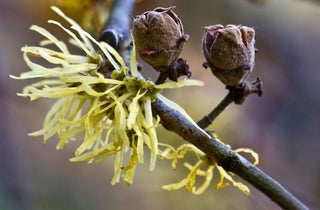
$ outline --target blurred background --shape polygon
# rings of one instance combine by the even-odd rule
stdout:
[[[240,24],[256,27],[256,46],[259,50],[254,71],[250,78],[262,77],[264,96],[251,95],[241,106],[232,104],[219,116],[210,129],[215,130],[221,140],[235,148],[248,147],[260,154],[260,168],[283,185],[312,209],[320,209],[320,68],[320,1],[286,0],[279,1],[271,0],[259,1],[237,0],[161,0],[147,0],[136,5],[135,15],[159,6],[178,6],[175,10],[184,23],[185,33],[191,35],[182,56],[187,59],[193,74],[192,78],[205,81],[205,87],[191,87],[165,92],[166,96],[180,104],[196,121],[211,111],[227,93],[223,84],[213,77],[210,71],[202,68],[203,57],[200,46],[203,31],[201,27],[214,24]],[[48,8],[55,1],[31,0],[0,0],[0,90],[1,94],[0,107],[2,117],[0,129],[0,210],[31,209],[160,209],[280,209],[272,201],[248,184],[252,192],[249,197],[233,187],[216,190],[218,174],[214,173],[214,181],[202,195],[196,196],[184,190],[169,192],[161,190],[162,185],[177,182],[187,175],[181,161],[177,171],[172,170],[168,161],[158,160],[156,169],[152,172],[148,172],[148,164],[138,166],[133,186],[128,187],[123,183],[113,186],[109,183],[113,175],[112,159],[108,159],[99,164],[69,163],[76,145],[72,143],[67,145],[65,149],[60,151],[55,150],[57,139],[51,139],[45,146],[40,138],[28,137],[27,133],[37,130],[41,127],[45,115],[53,101],[40,99],[30,103],[28,99],[15,96],[29,81],[20,81],[9,79],[8,74],[18,75],[28,69],[22,58],[20,48],[25,45],[36,45],[41,37],[28,29],[30,25],[35,24],[51,29],[46,22],[49,18],[60,19]],[[180,137],[159,128],[159,141],[183,143]],[[143,64],[143,74],[154,79],[158,76],[150,70],[147,64]],[[71,9],[64,12],[79,20],[83,13]],[[190,156],[190,162],[195,161]]]

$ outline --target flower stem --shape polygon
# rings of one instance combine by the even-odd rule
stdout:
[[[205,116],[200,120],[197,123],[200,128],[205,129],[212,124],[212,123],[221,112],[225,110],[226,107],[234,101],[234,95],[232,91],[229,91],[229,92],[225,97],[218,105],[218,106],[213,109],[209,114]]]
[[[251,82],[245,82],[241,85],[235,87],[231,86],[229,86],[225,87],[229,90],[229,92],[225,97],[209,114],[205,116],[200,120],[197,123],[200,128],[205,129],[213,123],[213,122],[220,113],[225,110],[225,108],[233,102],[237,104],[242,104],[247,96],[253,93],[257,93],[260,97],[262,94],[262,82],[260,78],[257,78],[255,81]]]
[[[160,73],[155,83],[156,84],[158,85],[164,83],[168,77],[168,74],[165,72],[160,72]]]

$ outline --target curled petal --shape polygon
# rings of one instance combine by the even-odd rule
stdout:
[[[248,187],[245,185],[243,183],[234,181],[232,177],[220,166],[217,166],[217,168],[220,174],[220,181],[217,185],[218,190],[219,189],[228,186],[229,184],[222,181],[225,179],[229,180],[235,187],[237,187],[243,192],[247,195],[250,195],[250,191]]]
[[[259,155],[251,149],[249,148],[239,148],[234,151],[238,153],[240,152],[243,152],[251,154],[254,159],[254,161],[253,165],[257,165],[259,162]]]
[[[215,166],[211,165],[213,166],[209,166],[205,174],[202,175],[205,176],[205,180],[202,185],[198,188],[195,188],[195,186],[192,190],[192,193],[196,195],[202,194],[209,186],[212,180],[213,176],[213,171]]]

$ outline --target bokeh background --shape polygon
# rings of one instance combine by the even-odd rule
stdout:
[[[201,49],[202,26],[232,23],[256,27],[256,46],[259,50],[252,78],[261,77],[264,83],[264,95],[260,98],[256,95],[251,95],[242,106],[231,104],[209,129],[215,130],[219,137],[233,148],[250,147],[260,154],[260,168],[277,180],[312,209],[320,209],[320,41],[320,5],[317,1],[289,0],[267,0],[261,4],[246,0],[161,0],[146,0],[137,5],[133,15],[161,6],[178,6],[175,10],[184,23],[185,32],[191,36],[182,55],[188,60],[194,79],[204,80],[205,84],[203,88],[193,87],[164,92],[166,96],[180,104],[196,121],[209,112],[227,93],[223,85],[213,77],[210,71],[201,67],[204,60]],[[40,138],[31,138],[26,134],[40,128],[46,113],[53,101],[41,99],[30,103],[28,99],[15,96],[29,81],[18,81],[9,79],[8,74],[18,75],[28,70],[22,59],[20,48],[26,44],[35,46],[41,37],[28,29],[31,23],[51,28],[45,20],[58,17],[48,9],[52,1],[34,0],[0,0],[0,108],[1,112],[0,131],[0,210],[28,209],[160,209],[278,209],[280,208],[249,184],[253,195],[247,196],[234,187],[217,190],[215,186],[219,175],[215,174],[213,183],[202,195],[196,196],[184,190],[169,192],[161,190],[162,185],[179,181],[187,175],[181,161],[177,171],[171,170],[169,161],[159,160],[155,171],[149,173],[147,164],[138,166],[134,183],[128,188],[123,182],[113,187],[110,183],[113,174],[112,159],[106,160],[99,164],[71,163],[67,160],[72,156],[77,143],[68,144],[64,150],[59,151],[55,150],[56,139],[51,139],[45,146]],[[159,139],[163,141],[183,143],[180,137],[159,128]],[[154,80],[157,75],[144,64],[143,73]],[[81,13],[73,13],[74,17],[80,19]]]

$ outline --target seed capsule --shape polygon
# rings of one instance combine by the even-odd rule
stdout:
[[[252,70],[254,65],[255,53],[254,42],[255,44],[255,38],[254,40],[255,33],[254,29],[249,27],[244,26],[228,25],[225,27],[222,25],[211,25],[213,26],[204,27],[205,32],[203,36],[202,45],[203,52],[205,57],[207,61],[206,65],[210,67],[213,74],[221,81],[228,86],[236,86],[242,83],[248,76]]]
[[[148,11],[136,17],[133,22],[133,35],[136,45],[139,54],[142,59],[158,71],[162,71],[166,69],[166,67],[171,65],[179,56],[183,48],[184,43],[189,39],[188,35],[184,35],[182,22],[179,18],[173,11],[174,7],[164,8],[158,7],[152,11]]]

